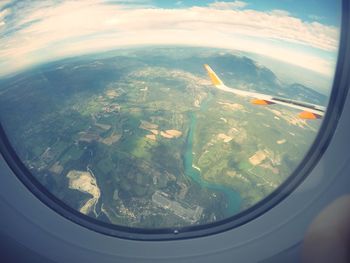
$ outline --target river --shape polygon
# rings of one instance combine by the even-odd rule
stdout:
[[[224,193],[227,201],[227,209],[224,214],[228,217],[233,215],[239,212],[241,204],[241,198],[239,194],[231,188],[227,186],[210,182],[204,179],[201,174],[200,170],[193,165],[193,141],[194,131],[196,127],[197,119],[195,112],[191,112],[189,116],[190,118],[190,125],[188,135],[187,134],[185,153],[183,159],[184,162],[185,174],[194,181],[198,183],[202,187],[209,188],[210,190],[214,190],[219,192]],[[208,96],[210,97],[204,102],[201,105],[200,111],[205,111],[209,102],[212,98],[212,96]]]

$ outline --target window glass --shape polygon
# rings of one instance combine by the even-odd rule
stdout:
[[[331,90],[337,58],[341,15],[341,1],[279,1],[275,0],[219,1],[169,1],[151,0],[107,1],[1,1],[0,9],[0,122],[16,152],[33,176],[55,196],[83,214],[116,225],[140,228],[168,228],[207,224],[231,217],[261,201],[281,185],[292,173],[304,158],[315,139],[325,114]]]

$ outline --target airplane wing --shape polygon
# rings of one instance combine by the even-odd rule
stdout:
[[[251,103],[257,105],[266,105],[277,104],[296,109],[300,110],[301,112],[299,115],[300,118],[305,119],[318,119],[323,117],[326,109],[325,107],[319,105],[303,102],[285,98],[268,95],[260,93],[245,91],[237,89],[227,87],[212,69],[208,64],[204,65],[204,66],[214,86],[218,89],[223,91],[232,93],[240,96],[252,98]]]

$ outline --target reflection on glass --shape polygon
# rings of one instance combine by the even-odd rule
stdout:
[[[230,217],[259,202],[277,188],[293,171],[304,157],[318,132],[329,96],[336,60],[339,34],[340,2],[322,1],[306,3],[302,1],[246,1],[209,1],[194,1],[66,1],[49,4],[40,2],[6,1],[0,4],[0,75],[0,120],[15,150],[35,177],[57,197],[82,213],[102,221],[125,226],[147,228],[177,227],[210,223]]]

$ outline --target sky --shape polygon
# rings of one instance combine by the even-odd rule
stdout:
[[[62,58],[125,47],[147,45],[181,45],[215,47],[251,52],[310,70],[329,78],[333,76],[337,56],[341,15],[341,0],[248,0],[244,1],[224,0],[93,0],[80,1],[46,0],[0,0],[0,77],[15,73],[35,65]]]
[[[339,15],[340,1],[332,0],[261,0],[239,1],[223,1],[201,0],[182,1],[170,0],[154,0],[157,6],[164,8],[169,8],[190,7],[194,5],[204,7],[217,2],[228,6],[234,2],[236,2],[235,7],[247,7],[258,11],[267,12],[274,10],[284,10],[293,15],[305,21],[311,22],[316,21],[325,23],[329,25],[337,26],[339,23]]]

